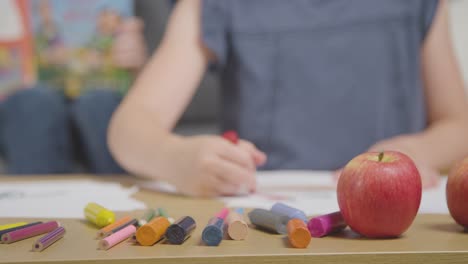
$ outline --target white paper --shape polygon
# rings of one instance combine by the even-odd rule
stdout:
[[[336,195],[336,185],[331,172],[319,171],[263,171],[257,173],[257,192],[251,195],[240,197],[226,197],[220,198],[228,207],[261,208],[270,209],[273,204],[277,202],[281,202],[302,210],[308,215],[315,215],[333,212],[339,210]]]
[[[449,212],[446,201],[446,194],[445,190],[446,190],[447,177],[443,177],[439,182],[438,187],[434,188],[423,191],[421,204],[419,209],[419,213],[424,213],[445,214],[449,214]]]
[[[221,198],[227,206],[234,207],[259,208],[269,209],[276,202],[281,202],[302,210],[308,215],[314,215],[330,213],[339,210],[336,194],[336,186],[331,172],[304,172],[282,171],[274,172],[261,172],[257,174],[258,188],[259,193],[243,197],[229,197]],[[445,193],[446,177],[443,177],[436,188],[429,189],[423,191],[421,203],[418,213],[448,214],[449,212],[446,203]]]
[[[270,209],[275,202],[281,202],[302,210],[308,215],[316,215],[329,213],[339,210],[336,193],[336,184],[332,172],[320,171],[263,171],[257,173],[257,192],[251,195],[231,197],[223,197],[219,198],[229,207],[258,208]],[[446,177],[443,177],[439,183],[438,187],[423,191],[419,213],[448,214],[445,196]],[[143,182],[139,185],[150,190],[169,193],[176,193],[176,188],[169,184],[161,182]]]
[[[0,217],[25,217],[48,218],[84,218],[83,210],[88,202],[95,202],[113,211],[127,211],[145,208],[145,204],[131,197],[139,189],[135,187],[131,188],[123,188],[119,183],[110,183],[98,182],[90,180],[60,180],[56,181],[26,182],[1,183],[0,187]]]

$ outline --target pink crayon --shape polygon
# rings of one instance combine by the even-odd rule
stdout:
[[[14,231],[5,234],[1,236],[2,242],[7,244],[22,240],[28,238],[36,236],[53,231],[54,230],[60,226],[60,224],[56,221],[52,221],[44,223],[35,225]]]
[[[217,217],[217,218],[225,220],[227,216],[229,213],[229,209],[227,208],[224,208],[214,216],[216,217]]]
[[[99,249],[104,250],[106,250],[114,246],[135,234],[137,228],[133,225],[129,225],[121,230],[101,240],[98,245]]]
[[[312,237],[322,237],[332,233],[334,233],[346,228],[347,225],[344,220],[340,212],[335,212],[333,213],[324,215],[316,217],[310,219],[307,225]]]

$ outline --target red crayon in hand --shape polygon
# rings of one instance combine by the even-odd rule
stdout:
[[[223,133],[222,136],[224,138],[232,143],[237,145],[239,138],[237,132],[232,130],[228,130]],[[246,185],[241,185],[240,189],[238,190],[237,195],[242,196],[246,195],[249,193],[248,189]]]
[[[222,134],[222,137],[226,139],[231,142],[231,143],[236,144],[238,143],[239,139],[237,132],[236,132],[232,130],[228,130]]]

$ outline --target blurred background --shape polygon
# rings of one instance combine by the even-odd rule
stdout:
[[[215,74],[207,73],[196,95],[176,129],[177,132],[186,135],[204,133],[218,133],[219,83]],[[152,54],[162,37],[170,11],[170,1],[162,0],[130,0],[135,16],[141,18],[144,23],[144,40],[149,54]],[[465,80],[468,81],[468,34],[466,28],[468,24],[468,0],[450,0],[451,22],[454,44]],[[91,52],[85,53],[81,49],[76,53],[80,56],[84,56],[87,60],[98,64],[106,58],[100,53],[108,40],[104,38],[91,39],[95,49]],[[37,1],[37,14],[32,14],[33,20],[26,23],[47,24],[50,11],[44,1]],[[98,18],[103,17],[103,23],[98,25],[104,31],[112,28],[112,21],[118,21],[119,17],[112,17],[112,13],[105,13],[101,8]],[[43,66],[43,71],[38,73],[44,75],[63,70],[59,67],[54,68],[48,67],[48,60],[39,57],[34,60]],[[77,93],[77,79],[70,77],[63,82],[70,87],[65,94],[69,96]],[[58,40],[53,39],[54,27],[50,26],[42,32],[44,36],[49,37],[47,40],[50,45],[54,45]],[[0,165],[0,172],[5,172],[8,158],[3,157],[3,161]],[[71,67],[81,75],[83,69],[78,62]],[[52,53],[53,60],[60,60],[62,53]],[[6,0],[2,4],[4,8],[0,10],[0,16],[4,16],[6,11]],[[3,148],[8,150],[8,142],[3,142]],[[83,152],[87,156],[87,152],[79,149],[72,151]],[[128,29],[136,25],[130,23]],[[8,90],[4,85],[0,90]],[[39,156],[40,152],[31,154]],[[120,79],[121,73],[116,73]],[[25,83],[29,82],[26,77]],[[0,34],[0,45],[2,44]],[[2,73],[0,67],[0,78]],[[0,79],[0,86],[3,85]],[[52,83],[58,81],[54,79]],[[84,3],[87,1],[79,1]],[[118,100],[114,103],[118,104]]]

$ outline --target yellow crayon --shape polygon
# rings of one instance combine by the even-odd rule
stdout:
[[[95,203],[88,203],[84,210],[84,212],[86,219],[96,225],[96,226],[101,228],[108,225],[113,223],[115,220],[115,214],[111,211]]]
[[[0,231],[8,229],[17,227],[22,226],[28,224],[27,222],[19,222],[15,223],[8,224],[2,225],[0,225]]]

